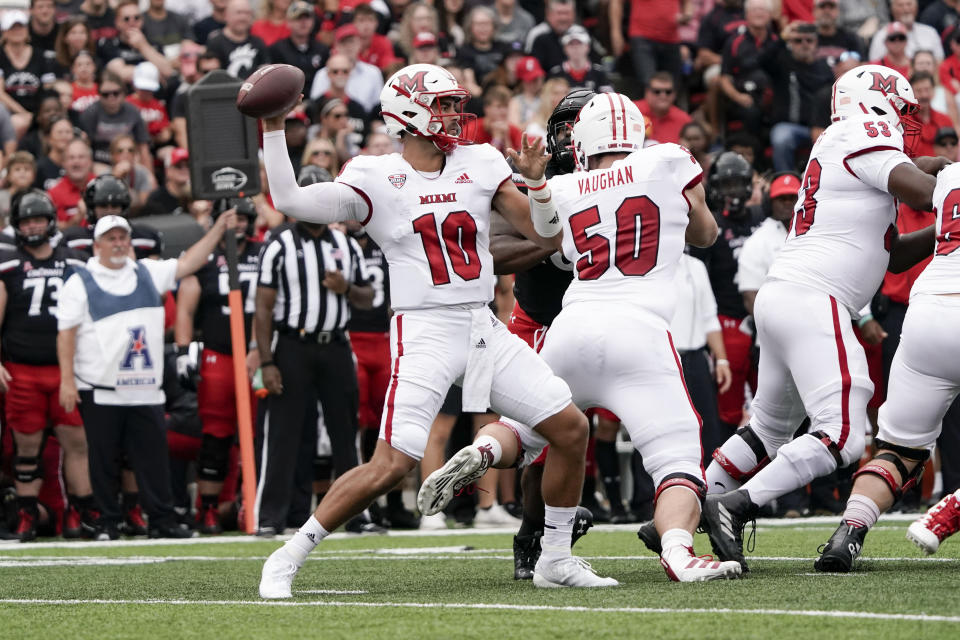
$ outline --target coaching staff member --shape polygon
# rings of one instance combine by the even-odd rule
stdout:
[[[189,537],[193,532],[176,526],[173,510],[164,419],[164,394],[161,388],[164,363],[164,315],[163,294],[174,288],[177,280],[195,272],[204,265],[226,229],[237,226],[234,209],[222,214],[208,233],[178,259],[133,261],[130,224],[122,217],[110,214],[99,219],[94,230],[95,255],[68,277],[59,295],[57,352],[61,370],[60,403],[68,413],[79,404],[87,435],[90,472],[94,495],[101,512],[101,535],[115,540],[123,513],[117,499],[120,451],[132,462],[142,501],[148,515],[150,537]]]
[[[371,309],[374,294],[359,245],[343,233],[324,225],[299,222],[279,227],[263,250],[256,298],[255,327],[264,387],[268,390],[265,413],[261,412],[258,437],[261,464],[256,505],[259,535],[269,535],[284,531],[294,492],[310,494],[309,480],[296,470],[311,464],[316,446],[317,400],[321,405],[331,444],[334,469],[339,476],[357,464],[356,439],[358,416],[358,388],[353,353],[344,328],[350,318],[350,308]],[[295,522],[308,514],[295,514]],[[308,458],[298,463],[298,455]]]

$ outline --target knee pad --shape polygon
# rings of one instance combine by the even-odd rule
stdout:
[[[233,443],[233,438],[221,438],[205,433],[202,438],[198,461],[197,475],[199,479],[215,482],[223,482],[227,476],[230,449]]]
[[[861,468],[854,474],[854,478],[864,474],[874,475],[885,481],[896,502],[904,492],[915,486],[922,476],[924,469],[924,464],[928,458],[930,453],[928,449],[915,449],[892,444],[879,439],[874,442],[880,452],[868,463]],[[876,460],[883,460],[893,463],[900,476],[899,480],[886,468],[875,463]],[[917,463],[912,470],[908,471],[903,461],[904,459]]]
[[[676,486],[681,486],[687,488],[695,494],[701,503],[706,496],[707,488],[702,478],[687,473],[679,472],[667,474],[657,487],[654,498],[654,505],[662,492],[667,489]]]
[[[42,475],[41,457],[39,455],[31,457],[23,456],[16,456],[14,459],[14,475],[17,482],[28,483],[42,479]]]
[[[739,437],[753,452],[757,460],[756,465],[750,469],[740,469],[721,452],[722,447],[717,449],[713,452],[712,457],[727,474],[742,484],[751,478],[770,462],[770,458],[762,441],[756,434],[749,424],[737,430],[734,437]]]

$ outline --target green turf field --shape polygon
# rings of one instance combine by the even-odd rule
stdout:
[[[601,527],[579,541],[576,550],[602,574],[616,576],[622,586],[603,590],[543,590],[512,580],[511,534],[455,530],[438,535],[408,534],[367,537],[335,536],[323,542],[311,556],[294,583],[294,601],[266,603],[258,599],[257,588],[262,559],[281,543],[234,537],[197,539],[175,544],[144,541],[113,543],[3,543],[0,547],[0,639],[157,638],[345,638],[365,640],[411,638],[627,638],[762,639],[869,638],[875,640],[960,639],[960,539],[947,541],[938,554],[927,559],[903,537],[909,520],[883,520],[868,537],[858,572],[847,575],[815,575],[811,564],[817,548],[836,527],[827,521],[760,522],[749,577],[736,581],[699,584],[673,584],[637,540],[633,527]],[[697,536],[697,552],[710,551],[706,536]]]

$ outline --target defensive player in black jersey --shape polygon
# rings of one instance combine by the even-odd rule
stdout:
[[[490,246],[496,274],[515,274],[514,292],[516,303],[508,325],[509,330],[523,339],[538,352],[550,325],[561,309],[563,295],[572,280],[572,269],[558,253],[540,248],[522,236],[500,216],[494,215],[492,219]],[[521,481],[523,497],[523,518],[520,529],[514,540],[515,579],[532,579],[534,568],[540,552],[540,537],[543,527],[543,502],[540,490],[544,455],[524,470]],[[569,173],[574,170],[574,160],[569,145],[571,127],[581,109],[595,94],[587,89],[573,89],[555,108],[548,121],[547,147],[552,156],[547,166],[547,177]],[[614,441],[619,428],[619,419],[608,411],[592,411],[597,423],[603,425],[602,431],[597,432],[597,445],[606,442],[613,451],[612,462],[617,465]],[[619,517],[623,510],[619,487],[619,472],[602,472],[609,480],[608,497]],[[574,528],[574,541],[592,525],[593,517],[590,509],[580,508]],[[584,495],[592,499],[594,470],[588,461]],[[598,504],[589,506],[599,510]],[[514,181],[523,185],[522,179]]]
[[[59,292],[70,266],[83,266],[83,257],[62,246],[52,247],[50,240],[57,231],[56,207],[42,190],[31,190],[15,196],[11,211],[11,223],[15,231],[16,248],[3,254],[0,264],[0,320],[2,324],[2,365],[0,369],[0,391],[6,393],[5,409],[6,421],[12,431],[15,450],[14,468],[19,520],[14,533],[22,542],[36,538],[40,509],[38,503],[42,481],[41,456],[47,430],[51,427],[63,451],[63,469],[67,487],[68,503],[64,519],[64,536],[94,535],[96,515],[88,469],[86,440],[79,411],[65,412],[59,403],[60,373],[56,351],[57,331],[56,305]]]
[[[219,506],[237,431],[237,415],[228,301],[229,286],[227,261],[222,240],[216,251],[210,255],[208,263],[194,275],[181,279],[177,299],[177,317],[175,327],[175,339],[178,351],[177,364],[178,377],[185,386],[197,385],[198,409],[202,425],[202,437],[197,467],[198,487],[201,498],[201,509],[197,517],[201,533],[220,534]],[[243,301],[245,344],[250,343],[261,243],[251,240],[255,233],[256,212],[252,199],[242,198],[231,201],[238,215],[246,218],[248,224],[237,227],[237,264]],[[195,337],[195,329],[199,330],[203,348],[200,356],[199,383],[187,349]],[[248,372],[257,369],[256,349],[253,345],[248,360]],[[232,502],[233,496],[225,497],[224,502]],[[215,210],[214,219],[223,213]],[[251,406],[251,418],[255,409]]]

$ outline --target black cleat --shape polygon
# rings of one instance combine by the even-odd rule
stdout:
[[[854,561],[859,557],[868,528],[864,526],[859,526],[842,521],[838,528],[826,543],[818,549],[820,556],[814,563],[814,568],[818,571],[836,573],[849,573]]]
[[[653,520],[649,520],[641,525],[637,533],[638,538],[643,542],[647,549],[659,556],[662,552],[661,539]]]
[[[411,530],[418,529],[420,525],[420,518],[410,511],[405,508],[392,508],[387,507],[385,514],[385,518],[389,523],[389,528],[394,529],[402,529]]]
[[[375,523],[364,514],[361,513],[350,520],[344,525],[344,530],[349,533],[358,534],[383,534],[387,533],[387,529]]]
[[[163,526],[149,527],[147,537],[153,539],[162,538],[185,539],[196,537],[198,533],[189,527],[178,524],[174,524],[167,526]]]
[[[541,553],[541,532],[535,532],[534,534],[522,536],[518,535],[514,536],[513,546],[514,562],[514,580],[533,580],[535,567]]]
[[[713,550],[720,561],[736,560],[741,564],[742,572],[749,572],[743,553],[743,532],[747,522],[754,521],[759,507],[750,501],[748,491],[741,489],[723,494],[708,495],[703,505],[702,520],[706,526]]]
[[[610,524],[627,524],[636,521],[633,514],[621,504],[619,505],[613,504],[610,513]]]
[[[588,530],[594,525],[594,517],[592,512],[585,507],[578,506],[573,523],[571,539],[571,548],[582,537],[587,534]]]

